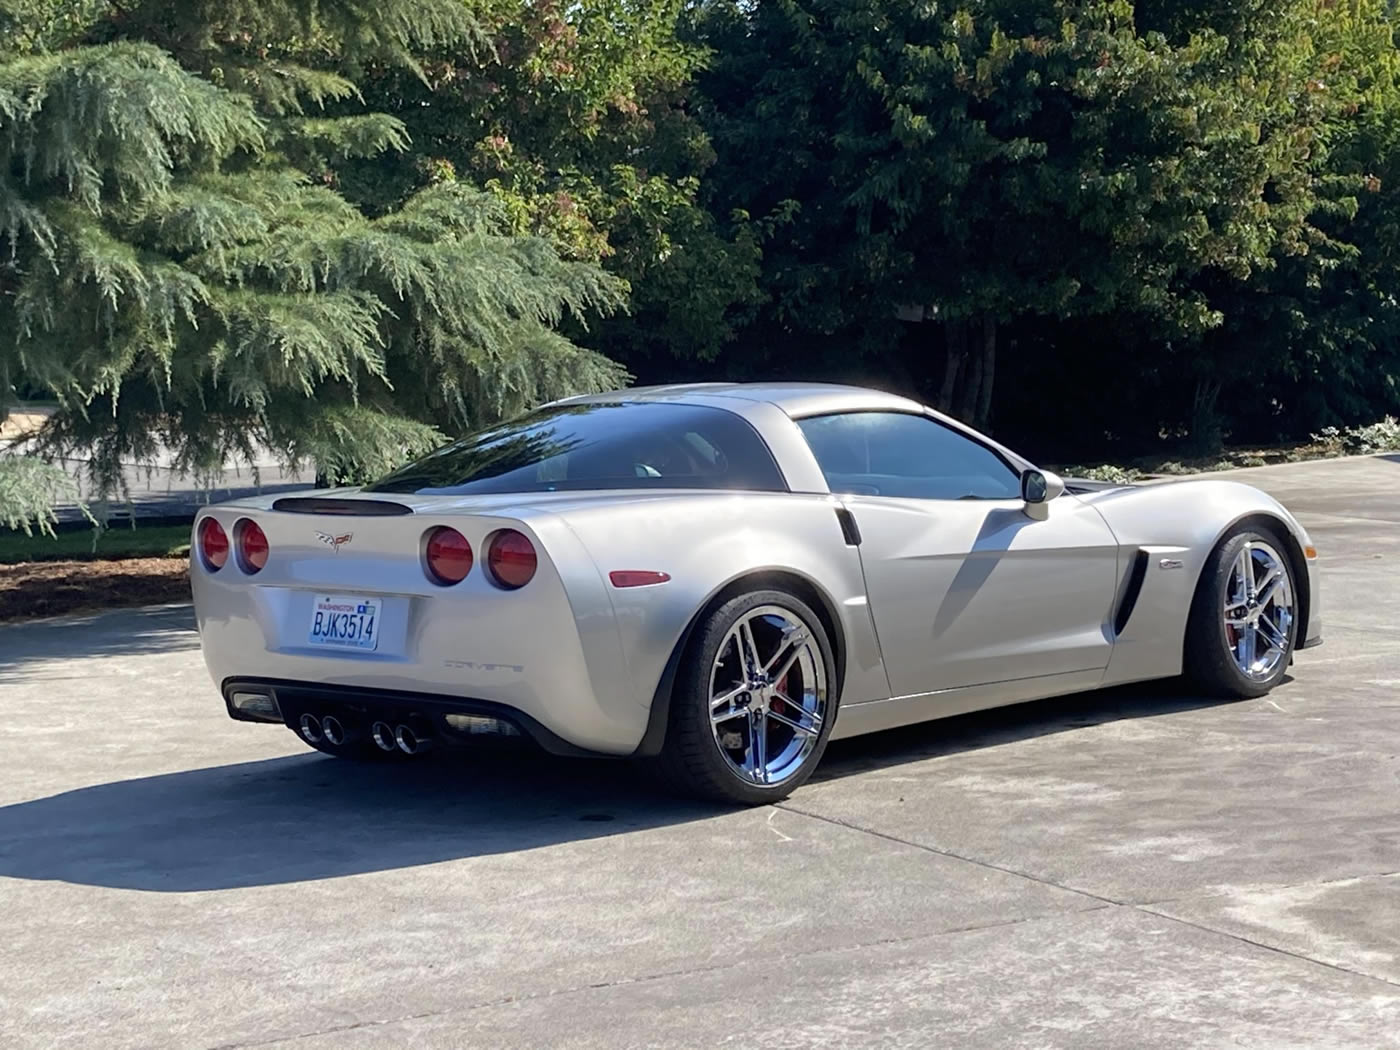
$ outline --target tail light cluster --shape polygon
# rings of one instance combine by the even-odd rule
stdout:
[[[214,573],[222,568],[227,561],[230,549],[229,538],[221,525],[215,518],[209,517],[201,521],[197,534],[198,553],[206,569]]]
[[[536,550],[527,536],[513,529],[501,529],[492,534],[486,544],[485,572],[490,582],[503,589],[513,590],[527,585],[536,573],[538,562]],[[470,572],[474,563],[473,551],[465,537],[454,528],[439,526],[426,533],[424,545],[424,564],[427,577],[439,585],[450,586],[461,582]]]
[[[511,590],[521,588],[532,579],[537,569],[537,554],[529,539],[520,532],[508,528],[495,533],[488,545],[487,556],[487,568],[492,580],[500,587]]]
[[[233,527],[233,542],[217,518],[207,516],[198,525],[195,548],[205,569],[212,573],[222,570],[232,551],[239,568],[247,575],[255,575],[265,567],[270,555],[270,544],[263,529],[250,518],[240,518]],[[485,572],[490,582],[504,590],[520,589],[532,580],[538,568],[538,556],[531,540],[521,532],[506,528],[493,532],[486,542]],[[429,579],[443,587],[461,583],[473,569],[475,555],[469,542],[457,529],[438,525],[424,536],[423,551],[424,572]]]
[[[247,518],[240,519],[233,527],[234,543],[230,543],[229,536],[219,521],[211,516],[200,521],[196,539],[197,552],[205,568],[211,572],[217,572],[227,563],[231,550],[235,551],[237,563],[245,574],[252,575],[263,569],[269,557],[270,547],[265,534],[257,523]]]
[[[424,551],[427,574],[434,582],[446,586],[461,582],[469,573],[473,565],[473,553],[469,542],[456,529],[440,526],[427,533]]]
[[[264,532],[256,522],[246,518],[240,520],[235,526],[235,535],[238,558],[241,567],[245,573],[254,574],[262,570],[266,564],[270,553],[269,543]]]

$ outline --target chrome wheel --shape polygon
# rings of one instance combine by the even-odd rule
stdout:
[[[808,626],[791,611],[777,605],[764,605],[747,612],[729,629],[718,649],[709,676],[709,706],[711,727],[716,744],[733,772],[748,783],[767,786],[780,784],[797,774],[818,743],[828,712],[828,676],[822,651]]]
[[[1263,541],[1253,540],[1246,543],[1234,560],[1226,583],[1223,616],[1226,642],[1239,670],[1252,681],[1265,681],[1271,677],[1288,655],[1295,613],[1294,594],[1286,562],[1276,549]]]

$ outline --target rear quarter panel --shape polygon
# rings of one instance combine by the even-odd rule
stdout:
[[[557,511],[586,547],[604,580],[614,570],[655,570],[670,575],[668,583],[634,588],[608,588],[614,625],[634,702],[649,707],[666,666],[693,621],[721,590],[743,577],[768,571],[790,572],[803,578],[823,594],[838,626],[845,655],[843,704],[888,697],[888,686],[867,603],[858,550],[845,543],[835,511],[839,505],[831,496],[756,493],[692,493],[663,498],[645,498]]]

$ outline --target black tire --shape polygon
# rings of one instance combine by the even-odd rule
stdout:
[[[839,684],[832,646],[819,618],[803,601],[785,591],[765,590],[741,595],[714,609],[695,629],[679,667],[671,699],[667,731],[661,752],[652,762],[653,770],[667,787],[689,796],[744,805],[760,805],[782,800],[809,778],[825,751],[839,703]],[[710,726],[710,671],[727,634],[745,613],[765,605],[779,606],[802,624],[812,636],[824,665],[827,693],[826,712],[815,743],[798,770],[776,785],[759,785],[738,776],[724,756]]]
[[[1226,699],[1250,699],[1267,695],[1285,676],[1295,648],[1298,625],[1296,612],[1297,578],[1285,539],[1266,527],[1250,527],[1235,531],[1223,538],[1207,560],[1194,596],[1185,638],[1184,667],[1186,677],[1205,695]],[[1278,553],[1295,601],[1294,615],[1289,623],[1283,656],[1270,674],[1262,679],[1248,677],[1237,664],[1224,620],[1224,602],[1233,565],[1243,546],[1251,541],[1265,543]]]

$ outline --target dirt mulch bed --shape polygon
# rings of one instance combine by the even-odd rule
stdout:
[[[188,563],[185,559],[165,558],[140,558],[115,561],[73,561],[31,562],[14,565],[0,565],[0,623],[130,606],[161,604],[190,601]]]

